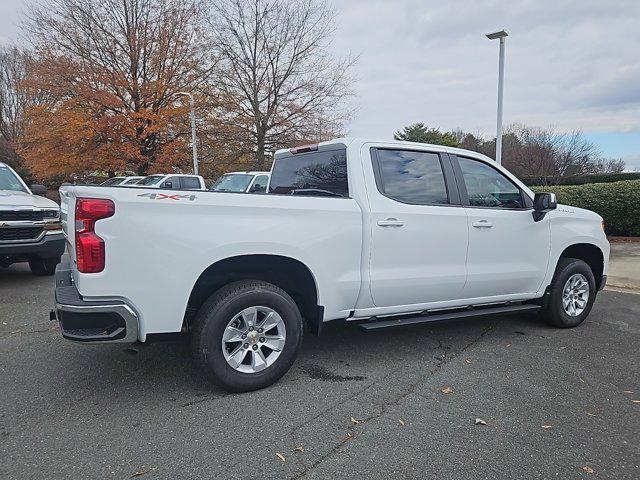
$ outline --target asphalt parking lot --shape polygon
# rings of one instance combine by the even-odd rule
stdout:
[[[241,395],[229,395],[211,386],[192,364],[186,342],[153,344],[134,355],[117,346],[80,346],[63,341],[48,316],[52,300],[52,279],[32,277],[26,266],[16,265],[0,273],[0,479],[112,478],[313,478],[437,478],[441,479],[550,478],[640,478],[640,295],[607,291],[600,295],[587,323],[574,330],[555,330],[528,316],[468,321],[365,334],[352,325],[330,325],[320,339],[308,336],[295,366],[278,384],[265,390]]]

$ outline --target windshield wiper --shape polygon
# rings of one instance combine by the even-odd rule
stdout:
[[[340,194],[326,190],[313,188],[307,188],[303,189],[295,189],[290,192],[291,195],[298,195],[296,194],[312,196],[316,195],[321,196],[326,196],[343,197]]]

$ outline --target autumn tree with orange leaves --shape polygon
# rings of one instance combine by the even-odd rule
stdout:
[[[35,52],[31,73],[25,82],[27,88],[46,94],[47,101],[26,110],[25,135],[18,149],[25,162],[38,177],[69,176],[74,173],[95,170],[114,172],[132,171],[141,174],[184,168],[190,170],[188,110],[175,95],[181,91],[196,91],[210,80],[211,58],[206,48],[206,36],[202,27],[206,12],[198,1],[188,0],[48,0],[32,12],[28,24]]]

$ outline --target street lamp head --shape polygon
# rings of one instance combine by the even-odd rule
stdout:
[[[503,30],[492,33],[486,35],[487,38],[492,40],[496,39],[500,39],[505,37],[508,36],[507,32]]]

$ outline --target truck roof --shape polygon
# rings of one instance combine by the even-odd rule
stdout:
[[[486,159],[494,160],[480,153],[459,148],[440,145],[420,143],[416,142],[401,141],[390,139],[386,139],[363,137],[342,137],[318,143],[318,146],[342,145],[347,147],[355,145],[363,145],[368,143],[381,144],[391,147],[395,146],[409,148],[418,146],[423,147],[427,147],[431,150],[455,154],[464,154]],[[281,149],[275,152],[276,155],[289,153],[291,149]]]

